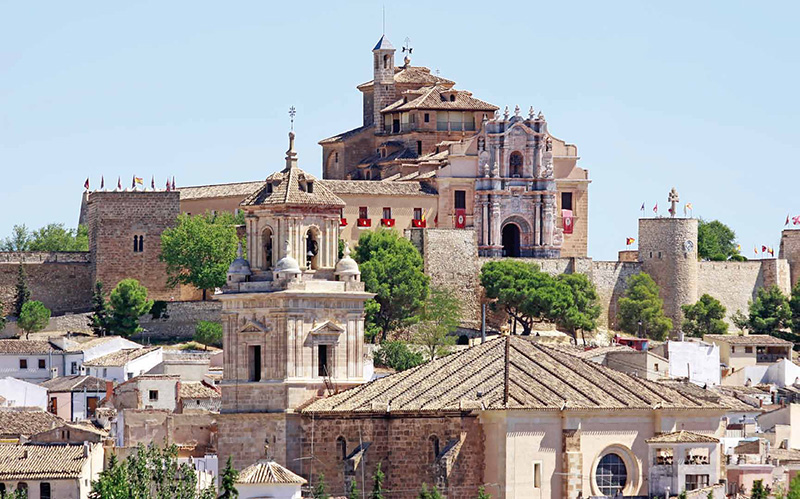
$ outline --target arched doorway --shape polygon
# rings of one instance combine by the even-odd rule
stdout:
[[[306,267],[310,269],[315,269],[319,268],[319,242],[318,233],[315,228],[308,229],[306,240]]]
[[[520,257],[520,228],[514,223],[507,223],[502,230],[502,235],[503,255],[507,257]]]
[[[263,253],[262,269],[267,270],[273,267],[273,234],[271,228],[268,227],[263,230],[262,235],[262,249]]]

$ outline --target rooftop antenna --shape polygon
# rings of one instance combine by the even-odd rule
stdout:
[[[385,3],[382,7],[382,35],[386,36],[385,35]]]
[[[288,113],[290,118],[290,131],[293,131],[293,127],[294,119],[296,115],[296,110],[294,106],[290,106]]]

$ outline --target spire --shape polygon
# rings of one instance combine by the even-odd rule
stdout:
[[[390,50],[394,53],[395,49],[384,33],[381,37],[376,45],[373,49],[373,51],[382,50]]]
[[[286,153],[286,166],[285,170],[289,170],[297,167],[297,154],[295,150],[294,143],[295,135],[292,130],[289,134],[289,148]]]

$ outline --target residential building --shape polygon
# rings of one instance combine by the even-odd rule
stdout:
[[[106,394],[108,381],[97,377],[86,375],[71,375],[58,377],[42,382],[41,386],[45,388],[48,394],[48,410],[62,418],[68,421],[77,421],[94,417],[99,402]]]
[[[27,408],[8,407],[4,408],[0,408],[0,439],[3,443],[14,442],[18,442],[22,439],[26,439],[32,435],[63,426],[67,423],[54,415],[41,409]]]
[[[718,345],[720,349],[720,361],[727,369],[726,375],[730,375],[746,367],[761,364],[771,364],[783,359],[791,360],[792,342],[769,335],[704,335],[703,340],[708,343]]]
[[[650,467],[648,484],[650,497],[670,497],[672,493],[702,489],[719,483],[721,470],[721,455],[720,440],[711,436],[688,431],[679,431],[659,435],[648,439]]]
[[[10,377],[0,378],[0,396],[4,399],[0,405],[8,407],[34,407],[45,410],[47,406],[47,390],[36,384]]]
[[[200,410],[219,413],[221,406],[221,389],[205,381],[189,381],[180,383],[178,412],[188,412]]]
[[[696,340],[680,341],[667,340],[664,344],[653,349],[653,352],[667,358],[669,362],[668,370],[671,378],[685,378],[698,385],[711,387],[719,385],[721,381],[720,362],[720,347],[713,343]]]
[[[762,414],[757,417],[757,421],[760,428],[765,434],[765,438],[771,441],[772,445],[776,448],[800,450],[800,404],[792,403],[785,406]]]
[[[150,371],[163,360],[161,347],[151,346],[152,347],[129,348],[122,349],[112,353],[95,358],[83,364],[86,369],[86,374],[120,383]]]
[[[46,444],[0,445],[0,496],[13,491],[25,491],[25,497],[32,499],[88,499],[92,482],[98,478],[103,469],[103,449],[101,444],[86,443],[78,445]]]
[[[178,406],[180,386],[180,379],[179,375],[143,374],[130,379],[120,384],[113,389],[113,397],[110,402],[112,406],[118,409],[161,409],[174,412]]]

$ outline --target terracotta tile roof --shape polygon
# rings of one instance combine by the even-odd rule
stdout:
[[[458,411],[477,409],[562,409],[566,408],[611,409],[655,408],[674,409],[690,408],[724,410],[718,403],[700,398],[691,398],[672,388],[622,373],[516,336],[509,336],[476,346],[409,370],[376,380],[310,404],[303,412],[312,413],[370,412],[374,413]]]
[[[182,382],[180,386],[180,391],[179,396],[183,399],[220,398],[221,396],[219,391],[201,382]]]
[[[0,435],[18,438],[20,436],[28,436],[62,426],[66,423],[63,420],[52,414],[36,408],[0,408]]]
[[[307,205],[340,207],[345,205],[344,201],[328,189],[324,184],[319,182],[316,178],[297,167],[293,166],[285,168],[268,176],[262,186],[242,201],[240,205],[247,206],[276,205]],[[313,191],[309,193],[307,187],[308,183],[313,184]]]
[[[387,195],[404,196],[423,196],[434,195],[437,193],[433,189],[426,185],[418,182],[405,182],[354,180],[322,180],[321,182],[329,189],[337,195],[378,195],[383,196]]]
[[[0,340],[0,354],[23,355],[49,354],[61,350],[49,342],[42,340],[5,339]]]
[[[252,181],[248,182],[244,182],[183,187],[180,188],[180,200],[190,200],[210,198],[233,197],[242,199],[250,195],[263,186],[264,181]]]
[[[270,460],[261,460],[245,468],[240,472],[236,483],[251,484],[262,484],[266,483],[279,484],[298,484],[302,485],[308,483],[305,479],[295,474],[289,470],[275,462]]]
[[[646,440],[647,443],[715,443],[719,443],[719,439],[710,436],[688,431],[677,431],[679,432],[663,433]]]
[[[119,367],[123,366],[129,362],[161,348],[156,346],[149,347],[124,349],[84,362],[84,366],[91,367]]]
[[[761,346],[793,346],[792,342],[768,335],[732,335],[704,335],[703,340],[707,342],[720,342],[732,345]]]
[[[476,98],[472,97],[472,93],[464,90],[454,90],[444,85],[434,85],[416,90],[404,92],[404,98],[400,99],[381,110],[382,113],[397,111],[405,111],[417,109],[446,110],[464,110],[494,112],[498,107]],[[452,94],[454,100],[449,99]]]
[[[720,387],[717,387],[713,390],[709,390],[688,381],[684,380],[660,380],[656,382],[660,385],[665,386],[680,392],[686,397],[691,399],[715,404],[722,407],[731,412],[749,412],[754,410],[754,408],[738,399],[727,394],[719,391]]]
[[[85,389],[90,392],[96,392],[105,391],[107,382],[103,379],[87,375],[71,375],[58,377],[40,383],[40,385],[48,389],[49,392],[64,392],[83,391]]]
[[[84,445],[44,444],[27,444],[25,445],[0,445],[0,481],[21,480],[68,479],[80,478],[83,466],[88,458],[84,457]]]
[[[621,345],[611,345],[609,346],[605,346],[593,348],[586,350],[581,349],[581,351],[570,351],[566,352],[583,359],[588,359],[614,352],[626,352],[631,353],[637,351],[629,347]]]
[[[404,66],[395,68],[394,80],[396,84],[407,85],[415,85],[424,86],[440,84],[441,85],[452,86],[456,83],[451,80],[432,74],[430,69],[426,67]],[[364,90],[373,86],[375,80],[371,80],[357,86],[358,90]]]

